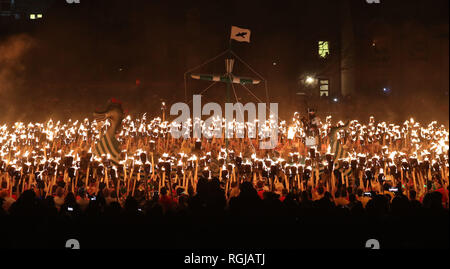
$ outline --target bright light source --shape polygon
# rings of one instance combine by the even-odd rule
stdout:
[[[36,19],[36,15],[34,14],[30,14],[30,19]]]
[[[42,14],[37,14],[37,18],[42,18]]]
[[[318,41],[318,53],[321,58],[325,58],[330,54],[328,41]]]
[[[334,102],[338,102],[338,98],[334,98],[333,100]]]
[[[308,76],[305,81],[307,84],[312,84],[314,82],[314,78],[310,76]]]

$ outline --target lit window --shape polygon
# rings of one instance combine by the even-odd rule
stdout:
[[[327,79],[319,79],[319,96],[329,96],[329,80]]]
[[[318,41],[318,51],[319,55],[321,58],[325,58],[330,54],[329,49],[329,45],[328,41]]]
[[[36,19],[36,15],[34,14],[30,14],[30,19]]]
[[[37,14],[37,18],[42,18],[42,14]]]

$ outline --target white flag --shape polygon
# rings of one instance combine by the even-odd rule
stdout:
[[[250,43],[250,36],[251,32],[249,29],[245,29],[234,26],[232,26],[231,30],[231,34],[230,39],[233,39],[240,42],[246,42]]]

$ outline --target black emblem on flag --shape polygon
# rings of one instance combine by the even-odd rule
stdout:
[[[245,38],[245,37],[247,34],[247,32],[239,32],[241,33],[237,33],[236,36],[239,37],[239,36],[243,38]]]

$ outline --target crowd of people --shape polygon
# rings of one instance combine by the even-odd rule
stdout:
[[[384,238],[394,246],[448,246],[448,188],[449,184],[448,129],[433,122],[425,127],[411,119],[399,126],[369,119],[368,125],[353,121],[333,124],[330,117],[318,125],[313,147],[307,144],[308,126],[296,114],[290,123],[280,122],[277,148],[269,150],[259,149],[259,143],[265,137],[247,138],[185,138],[175,139],[170,136],[170,123],[157,118],[151,120],[124,118],[117,136],[122,152],[119,164],[112,163],[108,155],[96,156],[92,151],[108,124],[88,120],[78,121],[17,124],[0,127],[0,210],[1,222],[14,232],[4,236],[4,246],[46,246],[63,245],[60,241],[73,233],[82,238],[84,233],[91,235],[84,239],[94,246],[138,246],[130,239],[139,236],[159,239],[157,247],[234,245],[238,241],[242,247],[258,244],[269,247],[290,246],[323,247],[323,241],[334,237],[333,246],[363,246],[368,234]],[[331,145],[335,139],[342,147],[339,158]],[[249,134],[248,122],[240,131]]]

